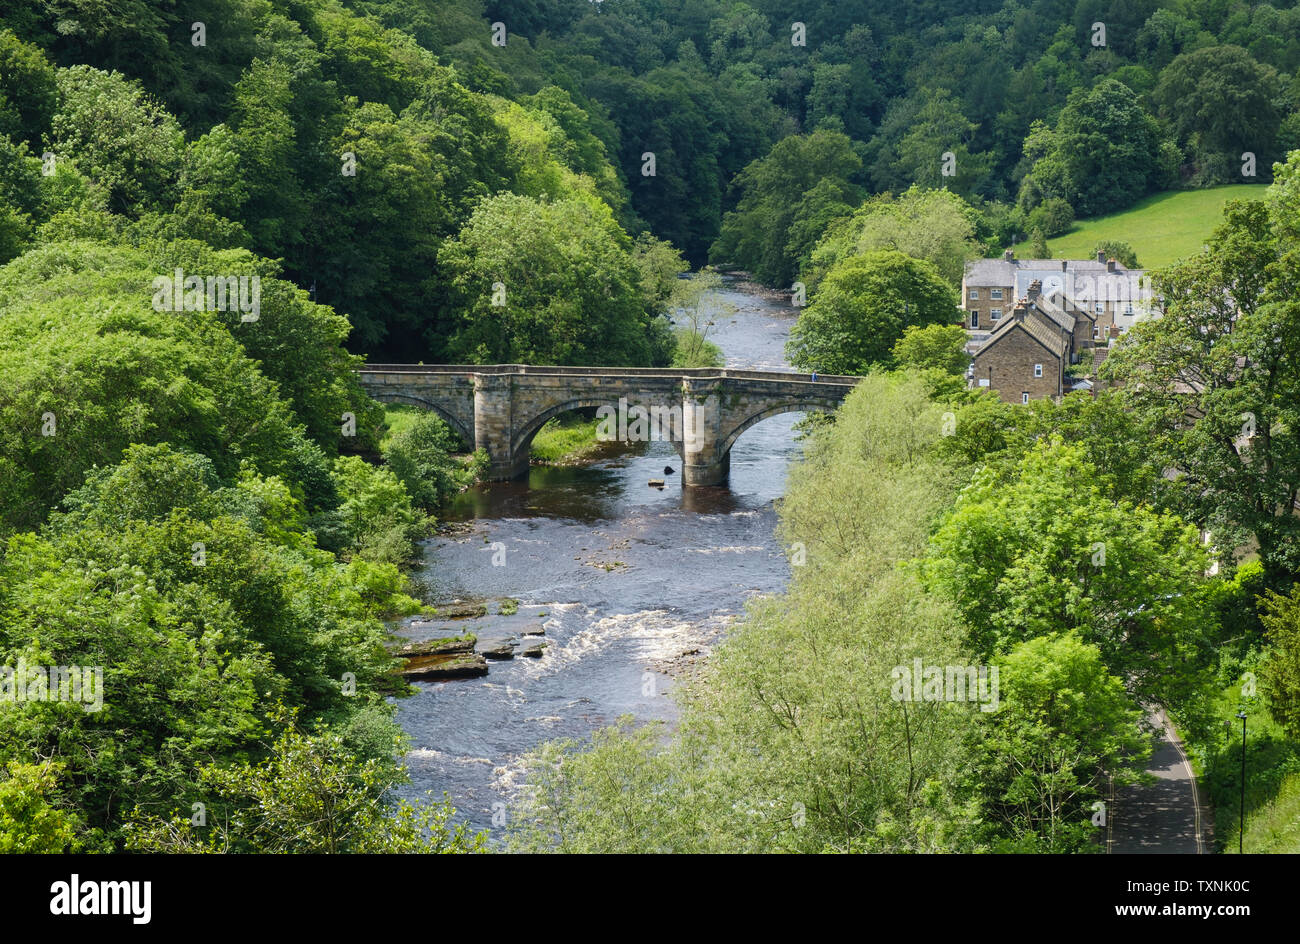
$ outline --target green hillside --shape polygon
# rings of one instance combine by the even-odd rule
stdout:
[[[1133,246],[1143,268],[1157,268],[1199,251],[1207,238],[1222,219],[1221,210],[1228,199],[1260,198],[1265,190],[1265,185],[1227,185],[1203,190],[1166,192],[1144,199],[1126,211],[1080,221],[1066,235],[1048,241],[1054,258],[1087,258],[1097,242],[1104,239],[1122,240]]]

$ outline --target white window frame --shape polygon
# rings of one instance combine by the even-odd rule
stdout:
[[[1093,331],[1093,339],[1096,340],[1100,338],[1100,333],[1101,329],[1099,325],[1094,324]]]
[[[1105,302],[1096,302],[1094,310],[1096,314],[1105,314]]]
[[[999,321],[1002,315],[1002,310],[999,308],[994,308],[989,311],[991,321]]]
[[[979,300],[979,290],[976,288],[972,288],[968,290],[968,300]]]
[[[993,300],[1002,300],[1003,296],[1003,289],[990,289],[990,298]]]
[[[1028,404],[1029,400],[1029,392],[1022,392],[1022,404]]]
[[[1043,365],[1040,363],[1036,363],[1034,366],[1034,378],[1041,378],[1043,375]]]

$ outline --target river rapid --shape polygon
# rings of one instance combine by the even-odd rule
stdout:
[[[457,631],[475,632],[485,642],[544,626],[544,656],[492,662],[485,678],[416,684],[417,694],[397,701],[397,720],[412,741],[406,760],[412,781],[397,792],[410,800],[449,793],[460,820],[483,830],[498,825],[520,780],[520,757],[548,739],[584,738],[628,713],[640,721],[675,718],[671,690],[676,667],[707,656],[754,595],[783,591],[791,570],[776,539],[774,501],[783,494],[788,467],[801,450],[794,427],[803,413],[770,417],[745,432],[732,448],[729,488],[683,490],[679,474],[664,475],[664,466],[681,467],[671,444],[658,441],[636,447],[611,442],[579,466],[532,467],[527,481],[479,486],[465,493],[439,516],[445,531],[426,543],[416,579],[424,599],[438,603],[481,599],[495,615],[501,597],[519,601],[518,614],[456,622]],[[727,280],[708,337],[722,348],[728,367],[788,370],[783,350],[797,311]],[[505,547],[505,565],[493,567],[494,543]],[[414,639],[431,635],[427,626],[400,630]],[[667,480],[663,491],[647,485],[652,477]]]

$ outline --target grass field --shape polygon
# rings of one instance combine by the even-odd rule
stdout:
[[[1105,238],[1128,242],[1135,249],[1141,268],[1157,268],[1198,252],[1222,218],[1222,208],[1228,199],[1257,199],[1264,194],[1265,184],[1221,186],[1204,190],[1166,192],[1145,199],[1125,211],[1101,217],[1078,221],[1070,231],[1049,241],[1049,248],[1054,258],[1086,259],[1091,257],[1094,245]]]

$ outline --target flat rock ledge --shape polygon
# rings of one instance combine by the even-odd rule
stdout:
[[[409,659],[427,656],[435,656],[472,653],[475,647],[476,639],[473,635],[445,637],[412,642],[405,645],[396,650],[394,654],[400,658]]]
[[[447,655],[419,656],[409,659],[405,665],[397,670],[397,674],[410,681],[433,681],[477,677],[488,674],[488,667],[485,657],[469,651]]]

